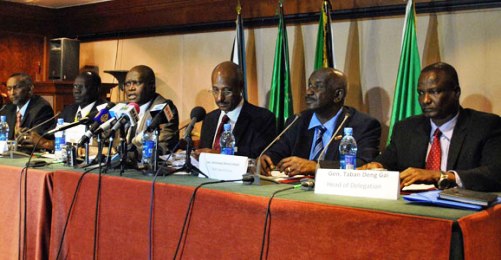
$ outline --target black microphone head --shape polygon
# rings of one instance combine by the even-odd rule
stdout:
[[[196,118],[196,122],[202,121],[205,117],[206,116],[206,112],[204,108],[199,106],[193,108],[190,114],[190,118]]]

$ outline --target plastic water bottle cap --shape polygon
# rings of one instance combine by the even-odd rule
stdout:
[[[58,118],[57,120],[57,124],[60,125],[64,124],[64,119],[62,118]]]
[[[353,132],[353,129],[350,127],[345,127],[344,129],[344,133],[345,135],[349,135],[351,136]]]
[[[5,122],[6,121],[6,117],[7,116],[4,115],[0,116],[0,118],[1,122]]]
[[[231,129],[231,124],[227,123],[225,124],[224,125],[224,131],[230,131]]]

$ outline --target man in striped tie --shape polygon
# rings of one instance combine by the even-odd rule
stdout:
[[[424,114],[406,119],[395,125],[390,143],[386,150],[371,163],[363,166],[362,169],[385,168],[389,170],[400,171],[401,187],[407,186],[415,183],[426,183],[435,184],[440,188],[448,188],[456,185],[462,188],[484,191],[501,191],[501,118],[497,115],[462,108],[459,101],[461,90],[456,69],[447,63],[435,63],[424,68],[421,72],[418,82],[417,91],[419,95],[419,102]]]
[[[261,173],[270,174],[271,170],[279,170],[290,176],[299,175],[314,175],[318,161],[322,161],[322,165],[331,168],[339,168],[339,152],[338,148],[342,135],[344,127],[353,127],[353,136],[357,142],[358,149],[357,156],[357,164],[360,165],[372,161],[379,151],[381,128],[380,123],[375,119],[348,106],[344,106],[344,102],[347,92],[347,79],[343,72],[332,68],[324,68],[313,72],[309,79],[305,98],[309,109],[301,114],[289,129],[261,158]],[[332,137],[332,142],[328,145]]]

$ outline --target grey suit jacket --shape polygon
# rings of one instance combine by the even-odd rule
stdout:
[[[496,115],[477,111],[470,109],[461,109],[452,137],[447,160],[447,170],[456,170],[465,188],[474,190],[487,191],[501,191],[501,118]],[[386,149],[375,161],[381,163],[388,170],[402,171],[410,167],[425,168],[426,156],[431,128],[430,119],[420,115],[403,120],[395,125],[390,143]]]

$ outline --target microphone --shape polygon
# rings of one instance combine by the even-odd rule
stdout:
[[[343,126],[346,121],[350,115],[349,113],[346,113],[344,117],[344,118],[339,126],[336,130],[335,132],[329,140],[327,144],[323,149],[319,155],[319,156],[317,159],[317,168],[319,168],[319,163],[322,157],[323,158],[325,155],[326,151],[328,147],[332,142],[337,137],[338,133]]]
[[[106,107],[100,110],[90,112],[86,117],[84,117],[78,121],[77,122],[73,122],[69,124],[62,126],[57,127],[47,132],[47,134],[53,134],[57,132],[66,130],[73,127],[84,124],[87,125],[92,123],[97,115],[105,112],[104,110],[108,110],[115,106],[115,104],[111,102],[106,105]]]
[[[138,120],[139,106],[137,103],[131,102],[119,109],[115,115],[117,119],[117,123],[115,123],[111,129],[112,133],[116,132],[120,127],[128,123],[132,126],[136,125]]]
[[[314,189],[315,184],[315,180],[311,178],[305,178],[300,180],[301,184],[301,189],[303,190],[310,191]]]
[[[94,135],[97,135],[103,133],[105,131],[109,130],[117,121],[118,120],[114,117],[113,117],[107,121],[99,126],[94,133]]]
[[[204,108],[199,106],[194,108],[193,108],[190,114],[191,120],[185,132],[184,138],[182,139],[186,139],[189,135],[190,136],[192,131],[195,124],[196,123],[203,120],[205,118],[206,114],[206,112]]]
[[[270,143],[268,146],[266,146],[257,158],[256,160],[257,160],[256,170],[258,174],[260,177],[261,178],[266,177],[260,174],[259,174],[261,170],[261,163],[260,159],[263,154],[274,144],[290,129],[299,118],[300,116],[300,114],[296,114],[298,115],[293,115],[295,116],[292,122],[271,142]],[[259,185],[259,181],[255,181],[254,183]]]
[[[169,122],[174,118],[174,114],[168,102],[167,102],[163,104],[159,104],[153,107],[150,111],[151,116],[153,117],[150,124],[146,129],[147,132],[151,132],[156,129],[160,125]]]
[[[20,133],[21,134],[28,132],[29,132],[38,128],[41,126],[42,126],[53,120],[60,115],[60,112],[57,112],[54,116],[40,123],[35,126]]]
[[[80,146],[88,142],[89,142],[90,138],[95,134],[100,125],[110,120],[110,111],[113,110],[117,110],[116,106],[117,107],[121,107],[124,105],[120,104],[118,104],[113,106],[113,108],[109,109],[109,105],[104,108],[104,109],[100,110],[98,114],[93,118],[93,122],[89,129],[82,137],[78,142]]]

